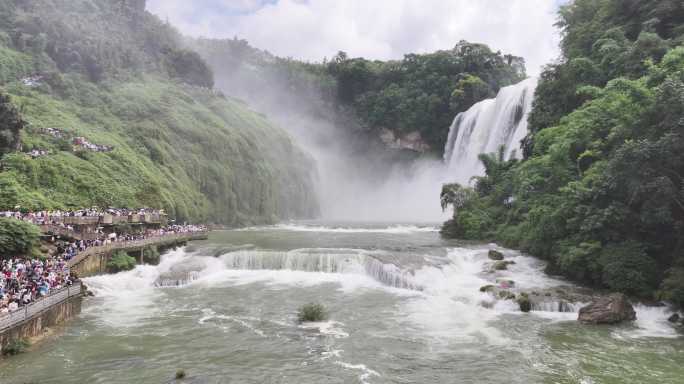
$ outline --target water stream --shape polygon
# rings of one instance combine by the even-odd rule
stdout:
[[[542,290],[572,285],[543,273],[543,262],[494,245],[444,241],[433,226],[332,223],[296,223],[280,226],[216,232],[209,239],[165,254],[159,266],[138,266],[134,271],[86,279],[97,296],[84,302],[82,315],[67,325],[57,336],[35,347],[31,353],[0,362],[0,383],[171,383],[176,369],[185,368],[190,383],[679,383],[684,376],[684,341],[666,321],[669,309],[638,306],[638,322],[608,328],[578,325],[574,307],[559,308],[557,304],[538,305],[532,313],[522,314],[513,302],[498,300],[478,288],[502,279],[515,281],[514,291]],[[323,302],[330,311],[329,321],[301,325],[296,322],[297,307],[309,302]],[[508,271],[489,272],[488,249],[501,249],[507,258],[516,262]]]

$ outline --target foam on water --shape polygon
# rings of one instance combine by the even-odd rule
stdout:
[[[268,337],[265,332],[253,324],[261,321],[261,319],[253,317],[224,315],[216,314],[212,309],[202,309],[203,316],[198,320],[198,324],[203,325],[210,323],[214,323],[226,332],[231,328],[212,320],[217,320],[219,321],[224,320],[235,324],[242,328],[250,331],[259,336],[264,338]]]
[[[369,368],[363,364],[352,364],[340,361],[336,361],[335,364],[340,366],[346,369],[353,370],[361,371],[361,375],[359,377],[359,381],[363,384],[368,384],[367,380],[374,376],[377,377],[382,377],[379,373]]]
[[[540,290],[568,284],[543,274],[544,264],[537,260],[513,251],[500,249],[508,259],[516,262],[505,271],[488,272],[492,262],[486,255],[495,245],[474,247],[448,249],[446,262],[436,264],[426,261],[422,267],[405,269],[398,264],[382,262],[392,257],[377,251],[341,248],[318,248],[281,251],[252,249],[230,252],[218,258],[202,256],[179,249],[163,256],[160,266],[138,266],[133,271],[85,279],[88,286],[107,303],[96,310],[104,313],[103,320],[114,325],[132,326],[154,312],[161,290],[154,288],[154,283],[162,275],[183,265],[202,266],[201,270],[193,271],[194,280],[186,285],[194,287],[239,286],[257,283],[269,285],[274,289],[286,289],[291,286],[308,287],[324,284],[336,284],[343,293],[353,293],[360,290],[380,290],[403,297],[396,320],[439,343],[464,342],[485,342],[493,344],[504,344],[509,342],[496,327],[493,321],[503,314],[522,315],[515,301],[497,300],[489,294],[480,292],[480,287],[496,283],[497,279],[509,279],[515,282],[513,292]],[[677,332],[666,322],[670,309],[637,306],[637,321],[632,329],[622,328],[614,332],[616,337],[632,338],[647,337],[677,337]],[[559,307],[558,301],[535,303],[532,315],[555,321],[575,321],[582,302]],[[309,325],[318,328],[321,333],[336,337],[349,336],[334,322]],[[199,323],[218,318],[252,329],[249,320],[225,315],[205,314]]]
[[[644,338],[677,338],[681,336],[677,331],[667,320],[674,312],[668,307],[655,307],[638,304],[634,307],[637,315],[637,319],[633,324],[635,328],[627,329],[619,329],[613,332],[613,336],[617,338],[631,338],[635,339]]]
[[[317,330],[321,335],[325,335],[330,336],[334,338],[348,338],[350,334],[343,330],[344,324],[340,322],[334,321],[326,321],[324,322],[309,322],[300,324],[299,327],[300,329],[309,330]]]
[[[239,231],[254,231],[273,230],[297,232],[339,233],[370,233],[405,234],[427,232],[438,232],[439,228],[432,226],[399,225],[377,228],[340,227],[318,226],[314,226],[295,224],[279,224],[274,226],[254,227],[250,227],[236,230]]]
[[[187,257],[183,249],[178,249],[163,256],[159,266],[139,265],[133,270],[112,275],[102,275],[83,279],[89,289],[93,291],[97,299],[98,305],[88,306],[85,313],[98,313],[98,317],[107,324],[113,326],[137,326],[142,319],[153,316],[158,309],[157,301],[160,296],[160,292],[154,288],[154,281],[159,277],[160,273],[167,271],[174,265]]]

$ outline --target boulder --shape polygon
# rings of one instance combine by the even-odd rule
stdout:
[[[496,261],[500,261],[504,259],[504,255],[500,252],[495,250],[489,250],[488,255],[489,259]]]
[[[680,321],[680,317],[678,313],[677,315],[676,313],[674,314],[668,318],[668,321],[672,323],[678,323]]]
[[[525,313],[530,312],[532,309],[532,304],[529,297],[527,293],[522,293],[517,297],[517,302],[519,306],[521,311]]]
[[[588,324],[616,324],[625,321],[631,321],[636,320],[636,312],[624,294],[616,293],[597,299],[590,304],[580,309],[578,319],[578,321]]]
[[[505,300],[514,300],[516,299],[516,295],[510,291],[506,290],[502,290],[498,292],[498,294],[499,298]]]
[[[498,271],[507,270],[509,265],[512,265],[516,263],[513,261],[505,261],[501,260],[503,261],[496,261],[492,266],[492,270],[494,271]]]
[[[479,291],[483,293],[493,291],[497,288],[493,285],[486,285],[481,287],[480,287]]]

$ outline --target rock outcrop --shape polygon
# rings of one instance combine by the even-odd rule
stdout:
[[[529,295],[526,293],[521,293],[516,300],[518,304],[521,311],[525,313],[530,312],[532,309],[532,304],[530,300]]]
[[[598,299],[590,304],[580,309],[578,319],[578,321],[588,324],[616,324],[625,321],[631,321],[636,320],[636,312],[624,294],[615,293]]]
[[[492,271],[498,271],[507,270],[509,265],[512,265],[517,264],[513,261],[506,261],[502,260],[500,261],[496,261],[492,266]]]
[[[499,261],[504,260],[504,256],[503,253],[500,252],[495,250],[490,250],[488,253],[489,260],[490,259],[495,261]]]

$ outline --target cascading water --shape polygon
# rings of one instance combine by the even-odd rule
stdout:
[[[284,270],[310,272],[337,273],[356,273],[365,274],[379,282],[390,287],[414,290],[422,290],[421,286],[415,283],[411,273],[398,267],[393,264],[383,263],[371,252],[362,250],[346,249],[317,249],[299,249],[285,252],[275,251],[244,251],[232,252],[222,256],[222,260],[229,269],[258,270]]]
[[[537,83],[537,79],[531,78],[511,86],[502,88],[496,98],[482,101],[476,104],[467,111],[457,115],[450,129],[445,149],[444,159],[449,177],[461,183],[468,183],[471,177],[482,174],[484,169],[477,157],[482,153],[496,153],[503,144],[505,148],[505,157],[509,159],[520,155],[520,143],[527,133],[528,126],[527,118],[532,108],[534,93]]]

